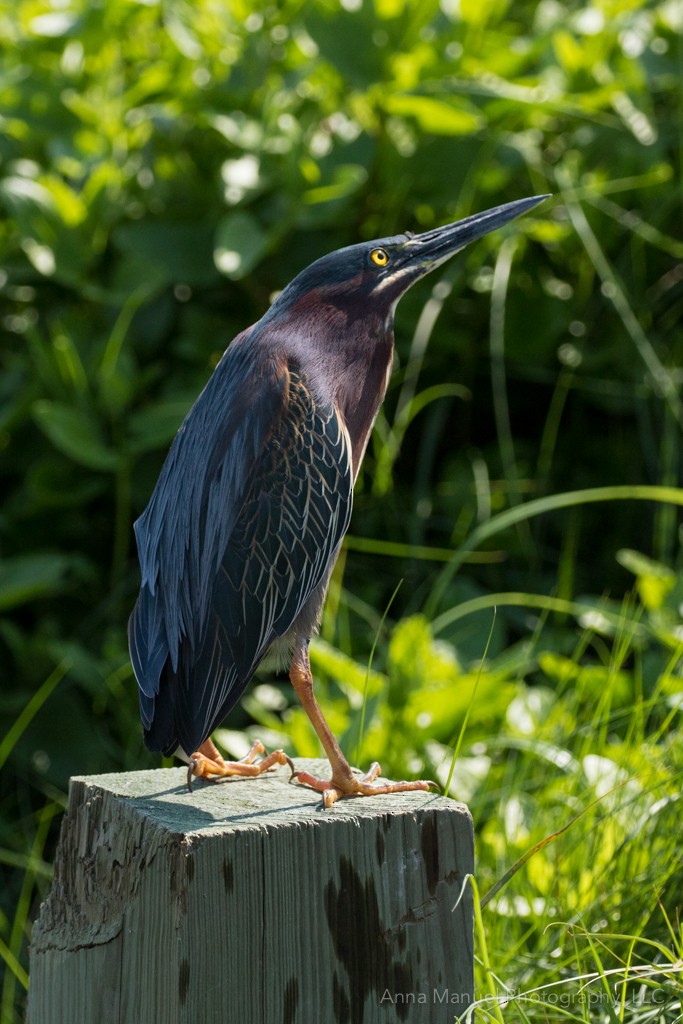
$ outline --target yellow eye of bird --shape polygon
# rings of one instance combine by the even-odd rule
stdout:
[[[385,249],[379,248],[372,251],[371,255],[371,259],[376,266],[383,267],[389,263],[389,256]]]

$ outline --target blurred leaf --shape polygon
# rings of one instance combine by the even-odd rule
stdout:
[[[489,19],[495,22],[505,14],[510,5],[510,0],[460,0],[459,10],[464,21],[474,26],[484,26]]]
[[[379,45],[373,31],[374,21],[368,3],[353,11],[341,9],[339,5],[327,10],[321,5],[312,5],[306,20],[306,29],[324,57],[342,78],[356,86],[365,89],[383,78],[383,64],[387,48]]]
[[[216,266],[226,277],[236,280],[243,278],[255,267],[265,254],[269,245],[269,238],[258,222],[251,214],[244,212],[237,212],[225,216],[219,222],[216,230],[214,252],[214,259]]]
[[[387,689],[387,677],[373,669],[368,673],[367,666],[358,663],[319,638],[315,638],[311,643],[310,649],[311,663],[314,670],[321,670],[341,684],[345,690],[349,689],[362,696],[365,689],[366,678],[368,683],[368,693],[371,695]]]
[[[335,168],[333,183],[309,189],[304,196],[305,202],[309,204],[316,204],[341,199],[353,194],[367,181],[367,173],[364,167],[356,165],[343,165]]]
[[[676,574],[667,566],[648,557],[640,552],[630,549],[620,549],[616,554],[617,561],[636,576],[638,581],[638,592],[645,607],[650,610],[657,610],[662,608],[668,595],[673,591],[677,581]],[[680,619],[680,614],[676,617]]]
[[[450,766],[452,752],[448,747],[435,740],[430,740],[425,744],[428,754],[434,765],[436,779],[443,788],[447,785],[450,776],[450,789],[459,801],[467,802],[473,799],[478,790],[484,786],[491,767],[491,758],[483,753],[476,756],[460,756],[456,763],[451,777]]]
[[[129,419],[130,440],[127,447],[135,454],[158,449],[165,446],[172,440],[191,406],[195,396],[185,399],[161,403],[144,408],[131,415]]]
[[[60,218],[67,227],[74,227],[84,221],[87,217],[88,209],[83,197],[70,187],[55,174],[43,177],[41,182],[51,196],[55,211]]]
[[[118,225],[114,232],[114,242],[124,255],[131,270],[129,279],[132,290],[138,290],[152,273],[154,282],[174,283],[181,282],[188,285],[205,284],[217,276],[211,259],[213,227],[210,223],[202,224],[165,222],[161,223],[148,220]]]
[[[295,707],[287,714],[286,721],[287,731],[297,756],[308,757],[319,757],[321,753],[320,743],[314,731],[309,718],[301,708]]]
[[[506,712],[506,720],[512,732],[523,735],[534,735],[539,731],[539,727],[548,717],[554,707],[557,699],[556,695],[551,689],[541,686],[521,688],[508,706]]]
[[[4,201],[10,209],[14,217],[29,228],[34,224],[36,216],[54,211],[55,207],[54,197],[47,187],[28,177],[10,176],[0,181],[0,200]]]
[[[671,568],[633,549],[619,549],[615,556],[618,562],[636,576],[650,577],[671,582],[675,581],[675,574]]]
[[[683,355],[680,222],[681,4],[676,0],[523,4],[500,0],[310,0],[304,3],[15,0],[2,6],[3,57],[0,78],[0,288],[4,334],[0,349],[0,551],[10,552],[0,633],[2,736],[59,658],[74,663],[56,699],[31,720],[6,765],[0,843],[30,869],[2,886],[0,921],[13,964],[24,957],[27,909],[42,897],[32,882],[31,831],[49,786],[65,792],[68,774],[155,767],[159,759],[144,750],[124,628],[139,580],[131,524],[149,497],[160,459],[226,340],[263,314],[271,295],[322,253],[369,238],[425,229],[536,191],[558,197],[509,229],[520,242],[503,283],[495,236],[472,246],[404,296],[396,318],[396,369],[355,491],[353,535],[330,591],[324,647],[311,646],[320,700],[343,749],[382,760],[385,775],[433,777],[448,765],[482,666],[456,769],[458,793],[470,797],[478,835],[478,872],[491,886],[525,839],[536,844],[586,804],[587,774],[577,768],[592,753],[647,781],[616,820],[601,806],[555,855],[535,854],[489,920],[501,974],[514,990],[581,973],[580,925],[649,935],[664,958],[674,945],[656,922],[669,902],[675,927],[680,868],[681,605],[680,550],[680,406],[676,406]],[[256,686],[227,724],[302,753],[320,754],[319,740],[285,684],[263,706]],[[489,344],[492,327],[505,335],[504,370],[491,388]],[[518,474],[508,480],[498,434],[507,413]],[[406,579],[387,638],[378,618],[399,577]],[[18,1023],[9,970],[2,984],[0,1015]],[[375,695],[358,708],[372,638]],[[661,376],[633,357],[633,338],[667,370]],[[617,937],[613,967],[635,962],[636,948]],[[643,608],[625,608],[620,593],[634,582]],[[430,554],[451,563],[440,584]],[[498,609],[489,655],[483,663],[493,605]],[[490,296],[498,288],[500,321],[492,326]],[[535,1021],[549,1006],[529,1001],[524,1008]],[[432,397],[471,393],[468,406]],[[571,940],[553,925],[571,920]],[[577,1016],[606,1009],[582,1004]]]
[[[430,692],[438,687],[455,683],[461,671],[454,649],[448,643],[434,640],[428,621],[422,615],[414,615],[399,622],[394,629],[389,646],[390,683],[389,702],[394,707],[403,707],[411,692],[427,687]]]
[[[65,464],[64,459],[56,459],[51,449],[48,456],[33,463],[26,475],[26,493],[31,500],[36,502],[44,513],[49,507],[55,510],[78,506],[85,508],[103,494],[107,485],[106,477],[83,472],[82,468],[75,463]],[[62,514],[56,511],[56,515]]]
[[[470,705],[473,688],[477,682],[475,699],[469,712],[468,727],[474,729],[503,715],[516,690],[515,684],[496,675],[483,672],[479,674],[462,674],[447,683],[442,680],[439,686],[426,685],[416,686],[407,699],[404,710],[405,721],[411,729],[419,726],[425,730],[425,735],[449,742],[457,731]]]
[[[70,33],[77,23],[77,16],[64,12],[59,12],[55,12],[38,15],[32,18],[28,24],[28,28],[31,33],[37,36],[42,36],[48,38],[58,38]]]
[[[467,135],[477,130],[481,124],[481,118],[475,108],[464,109],[427,96],[395,94],[387,98],[386,105],[387,112],[394,115],[414,118],[421,130],[429,133],[445,135]]]
[[[84,411],[49,400],[40,400],[33,404],[33,413],[36,421],[49,439],[59,450],[79,464],[95,470],[110,471],[116,468],[119,460],[117,454],[106,446],[102,438],[97,424],[93,418]]]
[[[45,553],[0,559],[0,610],[6,610],[43,596],[58,592],[64,586],[66,574],[72,560],[67,555]]]
[[[584,65],[584,52],[580,45],[570,33],[564,30],[559,30],[553,34],[553,46],[558,58],[560,64],[571,73],[578,71]]]

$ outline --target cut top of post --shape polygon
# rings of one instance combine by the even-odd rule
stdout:
[[[412,792],[343,799],[330,809],[323,809],[320,796],[309,789],[289,783],[289,770],[285,765],[261,777],[212,780],[194,780],[192,793],[187,788],[187,768],[166,769],[72,777],[72,789],[99,790],[130,801],[136,812],[167,831],[177,834],[206,834],[217,831],[223,834],[244,829],[295,826],[303,823],[380,817],[427,810],[469,816],[469,810],[462,804],[434,793]],[[302,766],[313,774],[329,773],[329,766],[325,760],[297,759],[297,767]]]
[[[198,1020],[259,1024],[346,1020],[353,1024],[389,1024],[408,1019],[413,1024],[449,1024],[473,999],[472,898],[464,879],[473,869],[472,822],[466,807],[444,797],[419,791],[342,800],[324,811],[319,794],[290,783],[287,767],[252,779],[198,780],[189,793],[186,768],[73,778],[55,866],[53,886],[33,930],[28,1024],[139,1024],[191,1024]],[[319,774],[330,770],[326,762],[297,760],[297,768]]]

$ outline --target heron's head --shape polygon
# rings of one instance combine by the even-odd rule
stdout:
[[[548,196],[536,196],[515,201],[420,234],[407,233],[362,243],[340,249],[320,258],[300,273],[280,295],[273,309],[302,312],[320,305],[342,308],[356,317],[367,315],[388,317],[402,296],[413,284],[470,243],[531,209]]]

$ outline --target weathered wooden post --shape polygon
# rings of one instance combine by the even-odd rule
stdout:
[[[342,801],[326,812],[313,792],[288,784],[286,768],[257,779],[197,783],[192,795],[186,791],[184,768],[73,778],[49,897],[43,904],[32,936],[28,1024],[347,1024],[451,1022],[466,1009],[473,996],[472,905],[469,888],[454,911],[466,873],[473,871],[473,834],[466,807],[432,794],[414,793]],[[298,762],[313,771],[323,768],[320,762]]]

